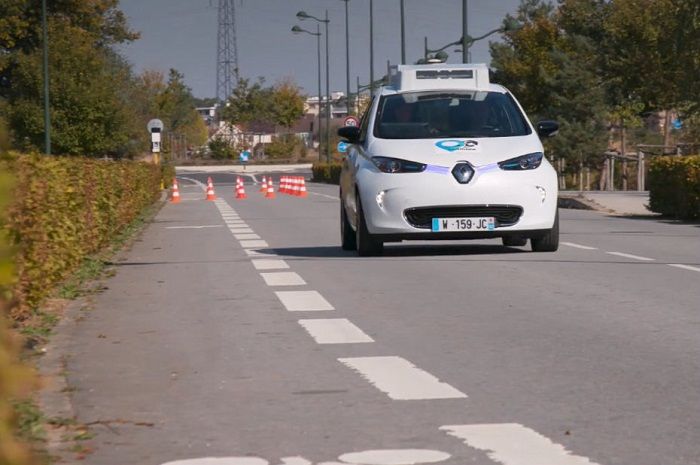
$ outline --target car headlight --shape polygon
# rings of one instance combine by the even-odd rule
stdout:
[[[540,165],[544,156],[542,152],[534,152],[497,163],[502,170],[529,170],[538,168]]]
[[[378,157],[372,157],[371,159],[375,166],[381,171],[385,173],[416,173],[424,171],[427,165],[420,163],[394,158],[376,156]]]

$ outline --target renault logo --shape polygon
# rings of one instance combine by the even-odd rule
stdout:
[[[459,183],[464,184],[469,183],[472,178],[474,174],[474,169],[469,163],[465,162],[460,162],[452,169],[452,173],[455,178]]]

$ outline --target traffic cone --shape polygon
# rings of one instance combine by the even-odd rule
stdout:
[[[294,196],[298,196],[300,191],[298,190],[300,189],[299,182],[299,178],[295,176],[292,180],[292,185],[290,194]]]
[[[265,198],[269,199],[273,199],[276,198],[273,182],[272,178],[270,178],[268,184],[268,189]]]
[[[266,178],[264,175],[262,179],[262,186],[260,190],[261,193],[266,193],[267,191],[267,183]]]
[[[286,176],[282,176],[280,179],[279,188],[278,187],[278,192],[283,194],[286,193],[287,178]]]
[[[300,179],[300,185],[299,192],[297,195],[302,198],[304,198],[308,197],[308,195],[305,183],[305,180],[302,176]]]
[[[245,194],[244,184],[239,179],[237,182],[236,195],[235,199],[246,199],[247,197],[246,192]]]
[[[172,203],[180,203],[181,200],[179,190],[178,184],[176,178],[174,178],[172,184],[171,198],[170,201]]]
[[[213,184],[211,177],[209,177],[208,180],[207,188],[206,193],[206,200],[211,201],[216,200],[216,197]]]

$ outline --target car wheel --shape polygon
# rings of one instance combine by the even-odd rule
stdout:
[[[502,242],[504,246],[509,247],[519,247],[527,245],[527,238],[520,236],[506,236],[502,238]]]
[[[383,251],[383,242],[369,233],[359,196],[357,198],[357,216],[356,239],[357,251],[360,256],[370,256],[381,255]]]
[[[551,229],[545,234],[541,236],[531,238],[531,246],[533,252],[553,252],[558,250],[559,240],[559,216],[557,211],[552,229]]]
[[[341,246],[343,250],[353,251],[356,250],[356,236],[349,222],[345,209],[345,204],[341,199],[340,206],[340,222],[341,242]]]

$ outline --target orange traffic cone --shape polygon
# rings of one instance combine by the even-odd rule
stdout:
[[[212,180],[209,177],[208,181],[206,193],[206,200],[211,201],[216,200],[216,198]]]
[[[293,177],[291,181],[292,181],[291,184],[290,195],[297,196],[298,196],[299,190],[298,177]]]
[[[236,195],[235,199],[246,199],[247,197],[245,191],[243,182],[239,178],[237,182]]]
[[[281,193],[285,194],[287,191],[286,192],[287,186],[287,181],[288,177],[287,176],[283,176],[282,178],[281,176],[278,192]]]
[[[267,177],[263,176],[262,181],[262,186],[260,190],[261,193],[266,193],[267,191],[267,183],[266,178]]]
[[[268,189],[265,198],[269,199],[273,199],[276,198],[273,182],[272,178],[270,178],[268,182]]]
[[[308,195],[305,183],[305,180],[302,176],[300,179],[300,183],[299,192],[297,195],[302,198],[304,198],[308,197]]]
[[[172,203],[180,203],[181,200],[179,190],[178,184],[176,178],[174,178],[172,184],[171,198],[170,201]]]

